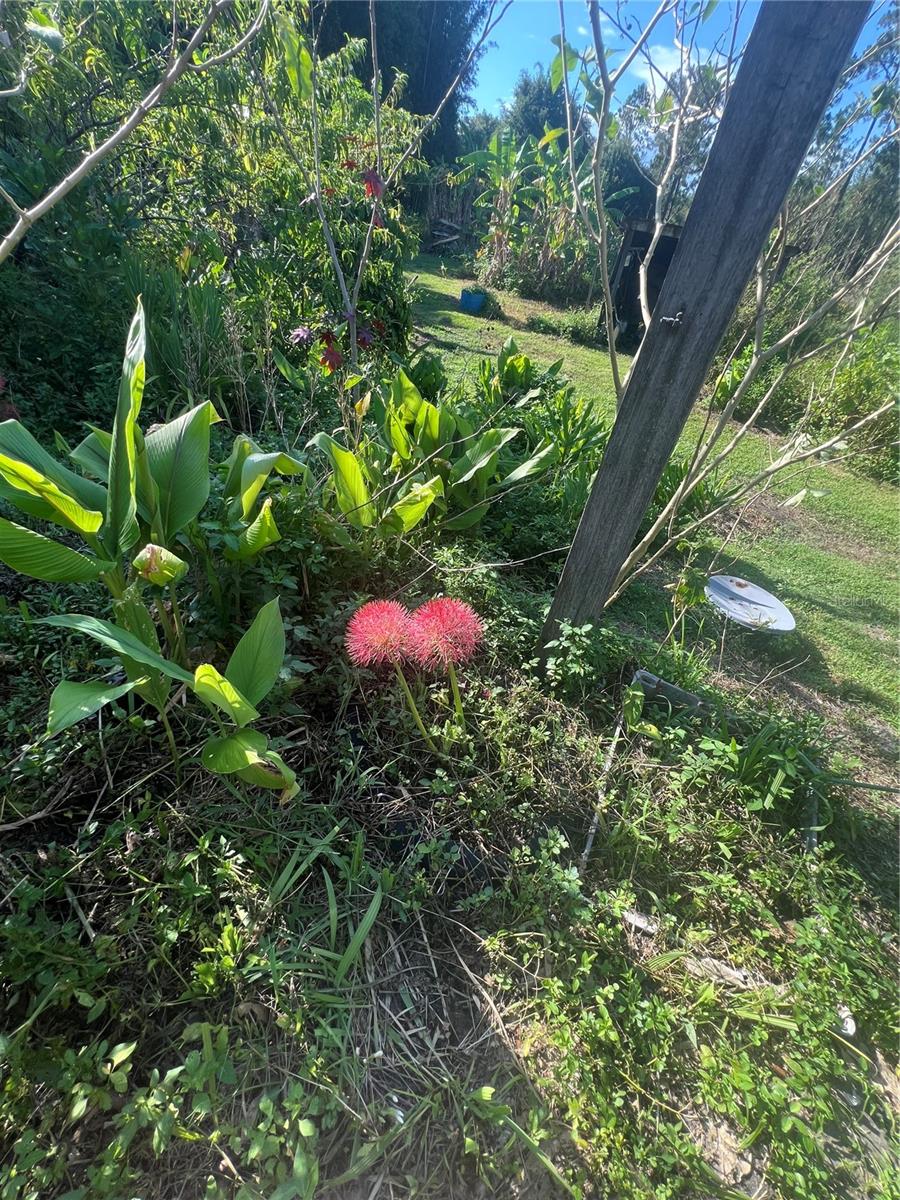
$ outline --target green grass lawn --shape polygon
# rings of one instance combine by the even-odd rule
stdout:
[[[779,594],[794,611],[798,624],[797,633],[777,643],[760,639],[740,638],[740,651],[763,670],[790,662],[797,663],[789,676],[814,702],[821,697],[825,710],[845,729],[862,731],[854,740],[864,752],[866,722],[873,716],[894,726],[897,720],[896,688],[898,663],[896,635],[900,608],[895,550],[898,531],[897,489],[856,475],[838,464],[818,464],[790,471],[775,483],[762,503],[731,540],[721,563]],[[457,301],[464,281],[435,256],[420,256],[410,269],[419,289],[415,312],[416,325],[442,353],[451,378],[458,377],[484,355],[492,355],[511,334],[522,349],[544,365],[563,357],[566,372],[581,395],[595,399],[611,415],[613,408],[612,380],[606,351],[590,349],[528,328],[529,321],[555,312],[550,306],[506,293],[496,293],[504,315],[486,320],[460,312]],[[778,441],[772,434],[748,435],[732,459],[734,472],[753,475],[770,462]],[[805,488],[822,493],[795,509],[781,507],[783,500]],[[698,413],[688,423],[680,444],[684,450],[692,446],[703,421]]]

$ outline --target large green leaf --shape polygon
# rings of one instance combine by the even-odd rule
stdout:
[[[310,53],[291,18],[283,12],[277,12],[276,17],[278,32],[284,50],[286,71],[293,91],[299,99],[307,100],[312,96],[313,84],[313,65]]]
[[[209,738],[202,747],[201,756],[204,767],[215,773],[228,774],[237,772],[264,761],[263,757],[266,751],[268,742],[264,734],[252,729],[241,729],[228,736]]]
[[[194,684],[194,677],[187,671],[153,651],[143,642],[127,630],[102,619],[80,614],[64,614],[40,618],[37,622],[82,633],[134,661],[184,683]]]
[[[144,440],[139,428],[135,427],[135,470],[136,503],[138,514],[146,523],[153,525],[157,515],[159,490],[151,474]],[[108,479],[112,434],[92,426],[91,431],[68,455],[88,474],[104,481]],[[154,529],[155,536],[162,537],[161,530]]]
[[[450,474],[450,485],[461,485],[473,480],[478,476],[482,479],[489,478],[495,469],[500,449],[521,431],[514,428],[494,428],[484,432],[454,464]]]
[[[145,329],[143,308],[139,298],[128,335],[110,449],[106,520],[103,537],[107,551],[112,557],[125,553],[139,538],[136,497],[136,424],[140,409],[145,377],[144,355],[145,351]]]
[[[405,371],[401,368],[394,377],[391,384],[391,402],[403,421],[409,424],[414,423],[423,401],[421,394],[415,384],[410,380]]]
[[[386,515],[382,523],[387,529],[407,534],[421,522],[437,498],[444,493],[443,481],[439,475],[424,483],[417,483],[410,487],[406,494],[394,504]]]
[[[559,457],[559,451],[557,445],[553,444],[546,447],[531,458],[518,465],[498,484],[499,488],[505,488],[541,472],[554,465]]]
[[[439,410],[428,401],[423,399],[416,415],[413,436],[419,453],[423,457],[433,454],[441,445],[441,416]]]
[[[389,442],[402,462],[408,462],[412,456],[412,446],[405,422],[392,402],[389,402],[386,411],[384,425],[385,433]]]
[[[74,724],[93,715],[107,704],[126,694],[136,686],[137,681],[129,681],[115,686],[104,680],[97,680],[80,683],[62,680],[52,692],[49,706],[47,736],[52,737]]]
[[[12,491],[8,493],[17,505],[19,495],[26,499],[37,499],[47,506],[52,514],[49,519],[58,522],[83,534],[91,534],[98,531],[103,521],[103,514],[99,511],[85,508],[75,497],[64,491],[38,469],[25,462],[0,453],[0,476]],[[24,512],[29,510],[22,505]]]
[[[227,471],[223,492],[225,498],[231,500],[234,515],[240,515],[244,520],[248,519],[261,490],[271,473],[286,475],[308,474],[308,469],[302,461],[284,452],[263,452],[254,441],[245,435],[238,435],[226,464]]]
[[[260,609],[251,625],[241,638],[232,654],[225,671],[225,676],[252,704],[256,704],[266,696],[276,681],[283,663],[286,645],[282,618],[280,613],[279,600],[275,598]]]
[[[206,401],[176,419],[154,429],[146,435],[145,444],[150,471],[159,491],[158,510],[159,524],[163,539],[167,542],[201,512],[208,498],[210,489],[209,468],[210,426],[221,419],[211,403]]]
[[[339,508],[351,524],[358,528],[369,528],[375,523],[377,514],[357,456],[343,447],[328,435],[321,431],[308,443],[325,452],[331,460],[334,470],[333,478]]]
[[[241,471],[240,492],[241,516],[245,520],[249,517],[258,496],[270,474],[275,473],[285,475],[306,474],[307,466],[299,460],[283,452],[254,452],[247,456],[243,463]]]
[[[228,679],[219,672],[212,664],[204,663],[196,668],[192,684],[193,690],[202,700],[226,713],[235,724],[241,727],[258,718],[259,714],[255,708]]]
[[[89,558],[70,547],[65,546],[27,528],[0,517],[0,560],[12,569],[30,577],[50,582],[83,582],[97,579],[105,571],[113,569],[114,563]]]
[[[45,450],[19,421],[12,419],[0,423],[0,453],[27,464],[52,481],[62,491],[76,498],[84,508],[103,511],[106,505],[106,489],[94,481],[86,479],[64,466]]]
[[[567,42],[562,48],[559,34],[552,39],[556,45],[560,47],[559,51],[552,61],[550,69],[551,90],[555,93],[563,82],[563,77],[577,66],[579,58],[578,52]]]
[[[112,439],[111,434],[96,427],[91,427],[91,431],[74,449],[69,452],[69,457],[88,474],[104,482],[108,479],[110,450]]]
[[[247,561],[257,556],[265,549],[281,540],[281,536],[272,513],[272,499],[267,499],[263,503],[259,513],[252,523],[239,534],[237,550],[225,549],[225,557],[231,561]]]

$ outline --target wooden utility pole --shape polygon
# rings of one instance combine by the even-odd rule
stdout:
[[[870,0],[764,0],[750,37],[715,140],[640,350],[632,368],[608,447],[570,549],[542,637],[543,646],[555,636],[561,619],[582,625],[599,619],[701,386],[870,9]]]

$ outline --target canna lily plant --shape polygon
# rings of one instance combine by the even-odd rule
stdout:
[[[194,558],[205,561],[208,576],[217,576],[197,520],[210,498],[209,427],[220,419],[208,401],[143,436],[138,424],[145,379],[145,321],[140,300],[128,336],[113,428],[109,434],[96,428],[68,455],[81,474],[50,455],[17,419],[0,422],[0,498],[24,515],[79,536],[85,551],[0,516],[0,562],[29,577],[56,583],[100,582],[112,596],[113,622],[76,614],[45,618],[47,623],[86,633],[118,654],[127,682],[113,686],[103,679],[77,685],[65,680],[53,695],[48,731],[51,736],[131,690],[158,710],[176,763],[177,749],[167,710],[173,681],[183,684],[242,731],[257,715],[254,697],[243,694],[244,675],[235,680],[206,662],[192,670],[177,590]],[[247,437],[238,436],[226,467],[224,500],[230,536],[224,555],[235,564],[250,560],[280,538],[268,500],[259,496],[271,473],[306,475],[305,465],[285,453],[266,454]],[[279,671],[284,655],[284,636],[276,601],[262,609],[245,635],[254,643],[268,642]],[[239,735],[248,759],[241,768],[278,774],[279,786],[290,789],[294,778],[259,738]],[[208,765],[225,760],[211,752],[203,756]],[[260,693],[258,680],[250,689],[260,700],[272,683]]]
[[[493,426],[477,429],[459,408],[442,399],[434,403],[424,398],[410,378],[400,368],[382,397],[372,394],[371,413],[380,420],[380,436],[364,436],[354,451],[322,432],[308,444],[327,454],[333,471],[327,485],[347,523],[360,531],[372,530],[384,536],[408,534],[428,517],[448,530],[464,530],[480,523],[493,503],[512,487],[550,468],[558,458],[555,445],[542,446],[534,456],[523,461],[508,447],[522,432],[521,428]]]

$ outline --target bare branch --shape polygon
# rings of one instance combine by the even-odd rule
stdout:
[[[188,69],[193,72],[201,72],[221,65],[233,58],[243,51],[257,35],[263,26],[269,7],[269,0],[261,0],[256,16],[244,35],[227,50],[200,63],[190,63]]]

